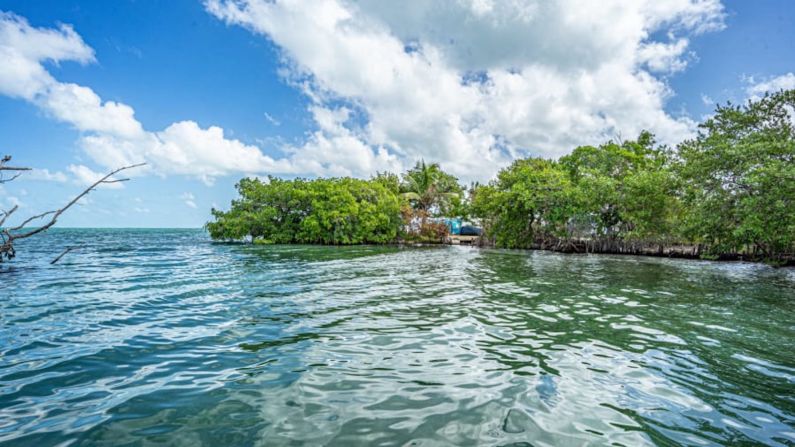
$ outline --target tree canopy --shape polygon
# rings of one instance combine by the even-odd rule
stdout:
[[[740,106],[722,105],[701,125],[698,135],[674,148],[658,145],[650,132],[643,132],[635,139],[578,147],[558,161],[533,157],[516,160],[486,185],[474,184],[466,196],[456,177],[443,171],[437,163],[420,162],[403,174],[381,173],[368,181],[348,178],[282,180],[271,176],[267,182],[244,178],[237,186],[240,195],[228,212],[213,210],[214,220],[206,225],[214,239],[250,239],[261,242],[338,244],[385,243],[408,237],[418,216],[424,225],[418,230],[438,239],[438,230],[423,228],[428,216],[473,217],[484,227],[486,240],[500,247],[665,254],[670,247],[692,247],[692,255],[707,257],[736,256],[773,260],[792,259],[795,247],[795,90],[778,92]]]
[[[583,241],[598,247],[634,247],[684,244],[696,246],[696,253],[706,257],[737,255],[774,260],[792,256],[795,244],[795,137],[793,130],[795,111],[795,91],[782,91],[741,106],[729,105],[718,107],[714,115],[703,123],[697,136],[680,144],[675,150],[656,145],[652,134],[644,131],[634,140],[579,147],[557,161],[534,158],[518,160],[500,172],[495,180],[475,190],[472,211],[482,220],[495,244],[504,247],[531,247]]]
[[[400,224],[400,202],[394,190],[390,189],[381,179],[363,180],[348,178],[338,178],[307,180],[303,179],[285,180],[270,176],[267,181],[247,178],[241,180],[236,186],[241,197],[233,201],[231,210],[227,212],[212,210],[215,221],[208,223],[207,227],[212,238],[238,240],[248,237],[262,243],[351,244],[372,243],[386,243],[395,240]]]
[[[770,95],[742,106],[729,105],[718,107],[714,115],[703,123],[698,137],[680,144],[677,170],[682,182],[682,199],[687,211],[682,222],[683,235],[692,241],[706,245],[713,254],[750,247],[768,257],[792,249],[795,238],[795,110],[795,89]]]
[[[400,190],[404,197],[417,209],[425,213],[431,214],[448,215],[454,210],[456,206],[460,206],[463,190],[456,177],[443,171],[438,163],[426,164],[425,160],[420,160],[414,167],[403,174]]]

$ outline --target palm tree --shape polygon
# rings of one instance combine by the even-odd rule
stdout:
[[[424,217],[432,210],[434,206],[441,207],[451,199],[459,197],[461,189],[456,177],[442,171],[438,163],[426,164],[422,159],[411,169],[404,174],[401,186],[402,196],[408,200],[414,208],[422,212]]]

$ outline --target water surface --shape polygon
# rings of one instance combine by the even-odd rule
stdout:
[[[795,270],[740,263],[722,263],[601,255],[444,248],[253,246],[211,244],[198,230],[56,230],[19,246],[19,257],[0,274],[0,445],[209,445],[518,445],[795,445]],[[47,263],[69,244],[82,247],[53,267]]]

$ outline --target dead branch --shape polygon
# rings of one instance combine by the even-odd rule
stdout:
[[[21,175],[23,171],[30,171],[32,168],[24,167],[19,167],[7,166],[6,164],[11,160],[11,156],[7,155],[0,159],[0,184],[6,183],[12,181],[17,178]],[[15,174],[10,178],[4,178],[4,171],[15,172]]]
[[[59,261],[68,253],[78,248],[79,247],[67,247],[61,254],[50,262],[51,265],[55,264]]]
[[[112,171],[86,188],[63,207],[59,209],[45,212],[27,219],[17,226],[9,228],[3,228],[2,226],[10,215],[18,209],[17,205],[8,211],[2,211],[3,215],[0,219],[0,262],[2,262],[4,257],[7,259],[13,258],[15,253],[13,245],[14,240],[27,238],[43,232],[47,230],[57,223],[58,218],[81,199],[102,184],[116,183],[130,180],[128,178],[118,179],[111,179],[111,177],[123,171],[134,168],[143,166],[147,163],[140,163],[122,167]],[[47,216],[51,216],[49,221],[38,227],[24,232],[19,232],[34,220],[40,219]],[[29,168],[11,168],[5,165],[12,157],[6,156],[0,160],[0,170],[29,170]],[[58,261],[67,253],[73,249],[68,247],[52,264]]]
[[[26,220],[19,225],[8,229],[10,231],[17,231],[22,229],[28,224],[32,221],[38,219],[42,218],[50,214],[52,214],[56,211],[47,211],[47,212],[34,216],[31,217]]]
[[[54,211],[50,221],[35,229],[24,233],[11,235],[11,239],[23,239],[45,231],[54,225],[61,214],[70,208],[82,198],[88,194],[101,184],[106,183],[111,183],[116,181],[108,181],[108,179],[119,172],[137,167],[143,166],[147,163],[141,163],[133,165],[127,166],[115,170],[106,175],[91,185],[82,192],[73,198],[67,205],[60,209]]]
[[[7,211],[2,211],[3,215],[2,219],[0,219],[0,229],[2,226],[10,215],[14,213],[18,208],[18,205],[16,205]]]

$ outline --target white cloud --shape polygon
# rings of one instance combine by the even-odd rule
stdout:
[[[110,101],[104,101],[90,88],[76,84],[60,82],[51,76],[43,64],[47,62],[75,61],[85,63],[94,61],[94,53],[71,27],[64,25],[57,29],[33,28],[24,18],[8,13],[0,13],[0,59],[5,62],[0,74],[0,94],[25,99],[35,104],[56,119],[70,124],[82,132],[79,143],[93,161],[107,170],[144,161],[148,162],[148,171],[163,175],[178,174],[198,177],[210,184],[215,176],[245,172],[272,172],[291,173],[296,172],[287,159],[275,160],[263,154],[259,148],[225,137],[223,129],[214,126],[204,129],[192,121],[175,122],[160,132],[146,131],[134,115],[134,110],[126,104]],[[84,182],[99,175],[86,166],[70,166],[69,170],[80,180]],[[40,177],[53,177],[40,171]],[[140,169],[130,175],[135,175],[145,170]]]
[[[57,83],[52,84],[42,96],[39,102],[59,120],[70,123],[79,130],[119,136],[131,139],[144,137],[144,132],[140,123],[135,119],[133,109],[127,105],[110,101],[103,103],[99,96],[89,88],[69,83]]]
[[[92,184],[99,180],[107,174],[96,172],[84,165],[68,165],[67,170],[74,176],[77,183],[83,186],[87,186]],[[123,184],[119,182],[115,183],[105,183],[99,186],[100,188],[117,189],[123,188]]]
[[[667,43],[659,42],[651,42],[640,47],[638,53],[639,60],[647,66],[652,72],[672,73],[681,71],[685,69],[687,65],[687,61],[682,58],[684,53],[687,48],[689,43],[688,39],[682,38],[674,42]]]
[[[746,90],[747,95],[752,99],[758,99],[768,92],[772,93],[783,89],[784,90],[795,89],[795,73],[789,72],[789,73],[758,82],[751,78],[748,79],[749,85]]]
[[[723,28],[724,12],[719,0],[623,1],[475,1],[455,0],[410,3],[381,0],[358,2],[343,0],[206,0],[207,11],[230,24],[241,25],[274,41],[284,52],[286,79],[303,89],[314,104],[310,108],[318,128],[301,147],[292,148],[294,168],[334,173],[408,164],[419,158],[442,162],[444,167],[465,178],[486,178],[518,155],[560,156],[580,144],[597,143],[620,134],[627,136],[649,128],[665,143],[675,143],[695,132],[695,122],[687,117],[672,117],[663,108],[673,92],[655,73],[667,74],[683,70],[692,56],[687,50],[691,36]],[[365,118],[338,117],[340,100]]]
[[[63,183],[68,180],[67,175],[59,171],[51,172],[47,169],[33,169],[25,175],[25,179],[33,180],[48,181]]]
[[[363,141],[363,136],[344,125],[349,120],[350,110],[344,107],[333,109],[317,106],[312,106],[310,111],[319,129],[311,134],[303,145],[299,147],[286,147],[285,150],[290,154],[289,161],[295,171],[299,172],[337,176],[365,175],[379,171],[394,171],[399,170],[403,167],[397,157],[389,152],[383,147],[373,148]]]
[[[79,143],[92,160],[105,169],[146,160],[148,173],[194,176],[210,184],[215,177],[235,173],[260,174],[369,175],[379,170],[400,170],[420,158],[441,162],[445,168],[466,179],[485,179],[516,157],[528,155],[559,156],[580,144],[597,143],[620,134],[630,136],[645,128],[654,131],[663,142],[674,143],[694,133],[695,122],[686,117],[673,117],[663,110],[672,93],[663,76],[686,69],[691,36],[722,29],[724,12],[719,0],[620,1],[616,0],[521,1],[455,0],[410,3],[379,0],[357,3],[346,0],[208,0],[205,7],[215,16],[268,37],[283,50],[284,78],[307,94],[316,128],[301,144],[284,146],[281,159],[265,155],[259,147],[228,138],[220,127],[203,128],[193,121],[179,121],[159,131],[145,130],[129,105],[103,100],[89,87],[56,81],[43,65],[46,61],[91,63],[95,54],[72,28],[45,29],[32,27],[22,18],[9,14],[0,15],[0,57],[11,62],[0,74],[0,94],[23,98],[83,132]],[[90,169],[82,165],[70,171],[87,179]]]
[[[195,209],[197,208],[197,204],[195,202],[195,197],[192,193],[188,192],[186,192],[181,195],[180,194],[180,199],[184,201],[185,204],[191,208]]]
[[[30,27],[24,19],[10,13],[0,12],[0,60],[3,60],[3,68],[0,72],[0,93],[9,96],[22,98],[33,101],[47,90],[55,81],[42,65],[43,61],[58,62],[68,60],[86,63],[94,60],[93,50],[85,44],[70,26],[62,25],[57,29],[38,29]]]

